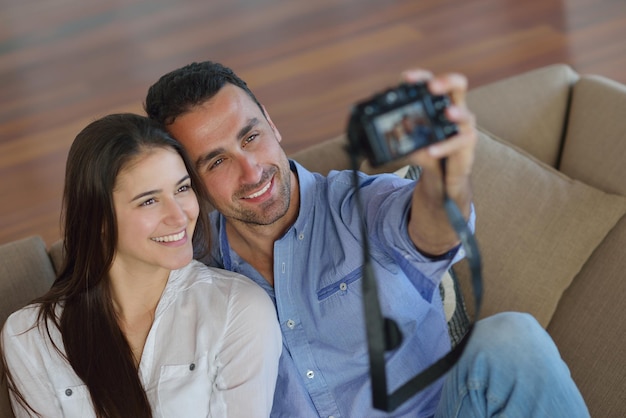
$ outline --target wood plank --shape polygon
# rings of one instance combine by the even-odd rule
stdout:
[[[6,0],[0,3],[0,244],[37,233],[49,244],[60,237],[59,222],[65,159],[73,137],[89,120],[118,111],[141,112],[147,88],[163,73],[193,61],[209,59],[225,63],[244,76],[267,109],[283,135],[285,151],[293,152],[343,132],[350,104],[396,82],[402,69],[424,67],[437,71],[459,71],[466,74],[474,87],[537,67],[559,62],[567,63],[580,72],[601,74],[626,84],[626,2],[610,0],[419,0],[395,0],[387,3],[374,0],[240,0],[126,0],[122,2],[104,2],[96,0]]]

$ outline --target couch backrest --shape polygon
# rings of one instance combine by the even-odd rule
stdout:
[[[60,273],[59,272],[63,266],[64,251],[63,244],[63,240],[58,240],[53,243],[50,247],[48,251],[49,256],[53,264],[54,269],[56,273]]]
[[[501,80],[482,87],[471,89],[467,97],[468,106],[477,118],[477,125],[493,136],[504,139],[508,142],[521,148],[548,165],[555,167],[559,159],[566,118],[568,111],[571,86],[578,78],[578,74],[565,64],[555,64]]]
[[[336,137],[311,146],[290,155],[289,158],[293,159],[311,171],[318,172],[325,175],[332,170],[351,169],[350,159],[346,151],[347,141],[345,135],[341,134]]]
[[[610,193],[620,194],[626,196],[626,137],[626,86],[603,77],[593,75],[583,77],[574,85],[566,141],[564,146],[560,169],[564,174]]]
[[[0,246],[0,325],[3,325],[7,317],[13,312],[24,306],[34,299],[47,291],[55,278],[55,273],[53,265],[48,255],[44,241],[38,235],[6,244]],[[0,417],[6,418],[13,417],[8,398],[5,382],[3,380],[0,386]],[[3,372],[0,362],[0,376]]]

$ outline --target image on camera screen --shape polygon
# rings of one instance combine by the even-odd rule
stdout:
[[[407,154],[417,149],[425,146],[431,143],[431,139],[432,131],[430,122],[424,111],[423,106],[421,102],[414,102],[377,116],[373,121],[374,126],[377,132],[379,138],[385,142],[389,155],[389,159],[393,159]]]

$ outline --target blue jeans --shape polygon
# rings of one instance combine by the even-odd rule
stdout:
[[[542,417],[559,418],[590,417],[586,405],[555,345],[545,330],[530,315],[517,313],[501,313],[477,322],[476,326],[463,355],[446,377],[441,398],[435,418],[465,418],[480,417],[535,418]]]

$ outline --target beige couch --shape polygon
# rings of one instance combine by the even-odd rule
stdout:
[[[585,398],[593,417],[622,417],[626,408],[626,362],[622,359],[626,342],[626,319],[623,308],[626,298],[626,130],[626,87],[598,76],[581,76],[565,65],[554,65],[472,90],[467,102],[477,116],[480,134],[473,177],[477,215],[477,237],[483,257],[485,289],[482,316],[508,310],[530,312],[544,325],[555,340]],[[41,239],[33,237],[0,247],[0,323],[14,310],[45,290],[53,280],[54,265]],[[310,169],[324,173],[332,169],[350,168],[343,149],[344,138],[335,138],[292,155]],[[463,288],[467,282],[467,269],[463,261],[454,267]],[[0,417],[10,416],[4,389],[0,397]],[[55,260],[59,260],[58,242],[51,251]]]

